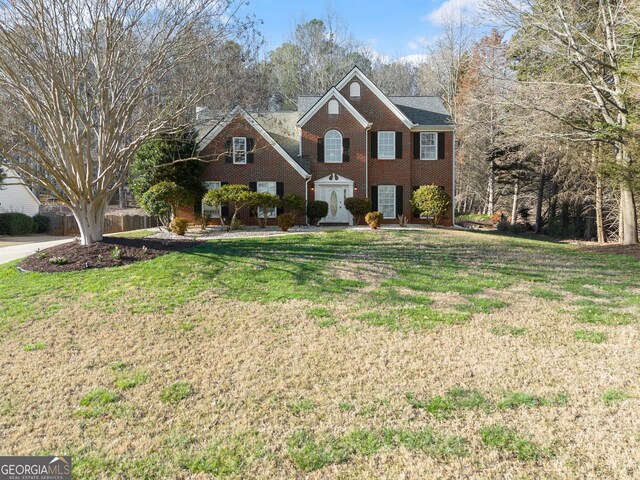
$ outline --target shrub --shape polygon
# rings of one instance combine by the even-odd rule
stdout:
[[[371,203],[370,199],[361,197],[350,197],[345,199],[344,204],[346,209],[353,215],[356,225],[360,224],[362,217],[371,211]]]
[[[205,211],[204,214],[196,214],[195,218],[195,222],[201,229],[203,232],[206,228],[211,218],[211,212],[209,211]]]
[[[239,219],[235,218],[236,219],[232,219],[230,225],[230,230],[240,230],[244,226],[243,222]]]
[[[405,227],[408,225],[409,221],[407,216],[403,215],[398,215],[397,217],[398,223],[401,227]]]
[[[281,214],[277,217],[277,223],[280,229],[285,232],[295,224],[295,218],[294,213],[290,212]]]
[[[164,181],[154,185],[141,196],[139,200],[140,205],[149,215],[156,216],[165,227],[169,227],[171,217],[176,215],[179,204],[186,204],[193,201],[192,194],[182,187],[173,182]]]
[[[366,214],[365,219],[366,223],[373,229],[378,229],[381,224],[383,218],[383,214],[380,212],[370,212]]]
[[[448,195],[441,187],[434,185],[422,186],[413,192],[411,203],[414,209],[418,211],[422,215],[430,218],[433,226],[437,225],[442,217],[444,217],[451,203]]]
[[[188,220],[180,217],[175,217],[171,223],[170,228],[172,232],[178,235],[183,235],[186,233],[188,225]]]
[[[49,217],[40,214],[36,214],[32,219],[35,225],[35,230],[34,228],[35,233],[46,233],[49,227],[50,221]]]
[[[504,219],[498,222],[496,227],[498,231],[504,232],[508,232],[511,228],[511,224],[508,220]]]
[[[259,198],[257,192],[250,191],[247,185],[234,184],[230,184],[214,190],[211,190],[204,195],[203,201],[206,205],[213,206],[225,206],[229,205],[234,209],[230,223],[230,230],[237,229],[241,222],[237,221],[237,215],[243,208],[247,207],[251,208],[255,205]],[[224,220],[221,215],[220,220],[224,227]]]
[[[255,198],[252,210],[257,217],[259,226],[262,228],[266,227],[270,212],[281,205],[281,201],[279,196],[265,192],[255,192]]]
[[[9,212],[7,213],[0,213],[0,235],[27,235],[35,232],[37,227],[32,218],[22,213],[14,212]]]
[[[48,260],[50,264],[59,265],[64,265],[68,263],[68,259],[64,257],[54,257]]]
[[[310,225],[317,225],[320,220],[325,217],[328,213],[328,203],[324,201],[312,201],[307,203],[307,214],[309,221]]]
[[[120,250],[119,246],[115,246],[111,251],[111,255],[113,259],[118,260],[122,259],[123,254],[121,248]]]
[[[289,193],[282,196],[281,201],[281,205],[285,212],[289,212],[293,214],[294,218],[300,213],[304,212],[305,206],[305,201],[304,197],[294,193]]]

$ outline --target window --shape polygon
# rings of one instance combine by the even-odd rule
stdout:
[[[325,157],[324,159],[326,163],[341,163],[342,161],[343,152],[342,137],[341,133],[336,130],[330,130],[325,134],[324,149],[324,153]]]
[[[204,216],[207,212],[211,218],[220,218],[220,206],[216,205],[217,206],[210,206],[202,202],[202,213]],[[207,191],[218,189],[221,187],[221,182],[217,181],[205,181],[204,184]]]
[[[361,89],[360,88],[360,84],[357,82],[352,82],[350,85],[350,96],[353,97],[360,97],[361,92],[360,94]]]
[[[277,186],[276,182],[257,182],[256,191],[259,192],[269,193],[277,196]],[[277,208],[270,208],[268,214],[268,218],[275,218],[277,213]],[[263,216],[262,208],[258,208],[257,211],[258,216],[261,217]]]
[[[247,141],[246,137],[233,137],[232,151],[233,155],[233,164],[247,164]]]
[[[392,185],[387,185],[383,186],[378,186],[378,210],[383,214],[383,218],[388,219],[396,219],[395,211],[396,213],[396,200],[395,196],[396,192],[396,187]]]
[[[437,160],[437,132],[421,132],[420,137],[420,160]]]
[[[336,99],[331,99],[328,103],[328,113],[331,114],[339,114],[339,103]]]
[[[380,131],[378,134],[378,159],[395,159],[395,132],[384,131]]]

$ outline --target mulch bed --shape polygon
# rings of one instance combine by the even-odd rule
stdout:
[[[591,252],[613,254],[629,255],[639,260],[640,260],[640,245],[622,245],[615,243],[610,243],[602,245],[594,244],[585,244],[581,245],[581,248],[587,251]]]
[[[45,249],[24,259],[19,265],[22,270],[36,272],[63,272],[76,271],[94,268],[101,268],[119,266],[150,259],[175,251],[181,251],[195,246],[199,243],[186,239],[177,240],[134,238],[106,237],[102,241],[86,246],[81,245],[77,242],[71,242]],[[66,263],[51,263],[53,258],[61,258],[66,259]],[[122,254],[115,259],[113,253],[116,246]]]

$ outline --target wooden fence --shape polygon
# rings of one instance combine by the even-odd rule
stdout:
[[[106,215],[104,229],[104,233],[115,233],[140,229],[158,227],[159,224],[156,218],[142,215]],[[50,221],[48,231],[50,235],[71,236],[80,234],[76,221],[72,215],[47,215]]]

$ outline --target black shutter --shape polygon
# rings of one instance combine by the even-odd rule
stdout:
[[[420,140],[420,132],[414,132],[413,135],[413,159],[420,159],[420,147],[421,149]]]
[[[416,208],[412,208],[412,214],[414,218],[420,218],[420,213]],[[414,192],[418,190],[421,187],[417,186],[413,186],[412,191]],[[412,200],[413,198],[413,194],[412,192]]]
[[[445,133],[443,132],[438,132],[437,136],[438,140],[438,159],[442,161],[445,157]]]
[[[402,159],[403,153],[403,144],[402,140],[403,136],[402,132],[396,132],[395,135],[395,158],[398,159]]]
[[[396,197],[395,201],[396,205],[396,217],[400,215],[403,215],[403,186],[397,184],[396,189]]]
[[[233,163],[232,142],[232,138],[228,138],[225,142],[225,154],[224,159],[225,163]]]
[[[317,144],[317,161],[320,162],[324,162],[324,138],[319,138]]]
[[[257,182],[249,182],[249,190],[253,192],[257,192]]]
[[[376,132],[371,132],[370,139],[370,146],[371,158],[373,159],[377,159],[378,155],[378,133]]]
[[[255,142],[253,138],[247,138],[246,140],[247,156],[247,163],[254,163],[254,151]]]
[[[221,206],[220,213],[222,218],[223,217],[229,217],[229,208],[226,204],[225,206]],[[222,181],[221,183],[221,187],[229,184],[229,182],[226,182]]]
[[[343,138],[343,143],[342,141],[343,147],[343,162],[348,162],[350,159],[350,142],[349,138]]]
[[[371,186],[371,205],[372,211],[378,211],[378,186]]]
[[[282,182],[276,182],[276,193],[282,200],[282,198],[284,194],[284,183]],[[284,213],[284,210],[282,206],[278,206],[280,207],[277,207],[277,215]]]

